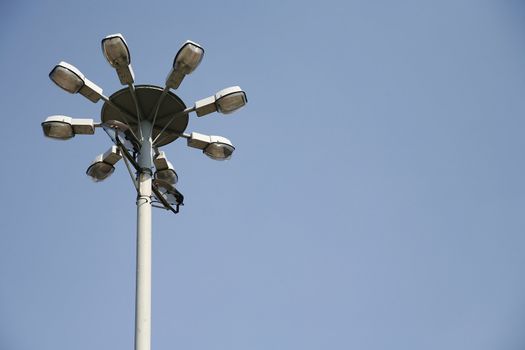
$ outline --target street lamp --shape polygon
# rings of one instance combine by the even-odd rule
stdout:
[[[123,158],[137,193],[137,247],[135,337],[135,350],[150,350],[151,337],[151,207],[159,207],[177,213],[185,198],[175,186],[179,179],[173,166],[159,148],[181,138],[186,138],[188,146],[202,150],[205,155],[216,160],[230,159],[235,149],[229,140],[220,136],[210,136],[193,132],[189,134],[185,133],[189,120],[189,114],[195,112],[198,117],[215,112],[230,114],[247,104],[246,93],[237,86],[224,89],[209,97],[198,101],[191,107],[187,107],[182,99],[169,90],[179,87],[185,76],[192,73],[202,61],[204,50],[201,46],[191,41],[186,41],[177,53],[164,87],[153,85],[134,85],[135,76],[131,67],[130,51],[122,34],[113,34],[104,38],[101,43],[104,56],[110,65],[116,69],[121,84],[128,86],[107,97],[103,95],[103,90],[84,76],[76,67],[65,62],[58,63],[49,74],[50,79],[63,90],[73,94],[79,93],[93,102],[104,101],[101,111],[101,122],[95,122],[91,119],[78,119],[60,115],[48,117],[42,124],[44,135],[50,138],[62,140],[72,139],[76,134],[94,134],[96,128],[102,128],[110,138],[113,144],[107,152],[96,157],[85,173],[96,182],[104,180],[114,172],[116,163]]]

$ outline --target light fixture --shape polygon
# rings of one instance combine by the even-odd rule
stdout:
[[[134,74],[130,64],[130,53],[125,40],[121,33],[110,35],[102,40],[101,44],[103,53],[109,64],[116,69],[120,81],[122,85],[132,84],[134,81]]]
[[[94,124],[93,119],[80,119],[59,115],[47,117],[45,121],[41,123],[43,130],[45,136],[56,139],[65,140],[72,138],[77,134],[94,134]]]
[[[167,160],[164,152],[160,151],[158,155],[154,160],[154,164],[156,169],[155,175],[155,179],[161,180],[173,185],[178,182],[178,176],[172,164]]]
[[[86,174],[91,177],[93,181],[98,182],[103,181],[113,173],[115,169],[114,166],[122,157],[122,156],[117,146],[112,146],[108,151],[103,154],[98,155],[92,163],[87,169]]]
[[[210,136],[192,132],[187,140],[188,146],[199,149],[202,149],[204,154],[211,158],[215,160],[226,160],[230,159],[235,149],[230,140],[226,138],[219,136]]]
[[[79,93],[93,102],[98,102],[102,96],[103,90],[98,86],[86,78],[77,68],[72,65],[62,61],[53,68],[49,75],[50,79],[57,85],[64,90],[72,94]]]
[[[200,117],[217,111],[223,114],[230,114],[242,107],[247,103],[247,97],[245,92],[238,86],[233,86],[221,90],[214,95],[198,101],[195,104],[196,115]]]
[[[199,45],[189,40],[185,42],[176,55],[174,59],[173,66],[166,80],[166,87],[173,89],[177,89],[180,85],[185,76],[190,74],[198,67],[204,55],[204,49]]]
[[[165,181],[160,180],[156,178],[153,182],[154,186],[156,186],[163,199],[167,201],[171,205],[183,205],[184,197],[173,185]]]

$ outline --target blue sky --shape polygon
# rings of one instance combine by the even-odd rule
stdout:
[[[48,78],[49,69],[62,60],[72,63],[109,94],[121,88],[116,75],[101,55],[100,40],[108,34],[123,33],[129,45],[137,83],[162,85],[178,47],[188,38],[202,44],[207,52],[201,65],[176,92],[188,105],[230,85],[240,85],[248,94],[249,104],[235,115],[191,118],[187,130],[230,137],[237,149],[231,161],[216,163],[178,141],[163,148],[179,174],[179,188],[187,200],[179,216],[160,210],[154,211],[153,276],[153,349],[275,350],[374,349],[522,349],[525,345],[525,253],[525,167],[523,161],[525,116],[525,7],[521,1],[291,1],[146,1],[20,1],[0,4],[1,76],[0,96],[3,108],[2,225],[0,251],[0,348],[12,350],[101,349],[132,349],[134,325],[135,193],[122,163],[107,181],[93,184],[84,173],[92,159],[111,145],[104,133],[58,142],[43,137],[40,124],[47,116],[56,114],[99,119],[101,105],[59,90]]]

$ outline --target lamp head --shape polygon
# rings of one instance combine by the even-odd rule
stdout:
[[[94,134],[94,124],[93,119],[81,119],[73,118],[61,115],[55,115],[47,118],[41,125],[45,136],[56,139],[65,140],[72,138],[77,134]]]
[[[233,86],[221,90],[214,95],[195,102],[195,110],[198,117],[200,117],[217,111],[223,114],[230,114],[244,106],[247,102],[247,97],[245,92],[238,86]]]
[[[128,47],[122,34],[118,33],[111,35],[107,36],[101,41],[102,49],[103,53],[108,62],[112,67],[116,68],[129,65],[130,63],[130,55]]]
[[[68,62],[61,61],[53,68],[49,74],[50,79],[58,86],[64,90],[70,93],[78,93],[84,84],[85,78],[83,74],[75,67],[67,63]]]
[[[199,45],[191,41],[186,41],[176,55],[174,59],[173,66],[166,80],[166,86],[172,89],[177,89],[186,75],[191,74],[199,65],[204,55],[204,49]]]
[[[93,181],[98,182],[102,181],[109,177],[115,170],[114,166],[122,157],[119,150],[117,146],[112,146],[108,151],[103,154],[98,155],[92,163],[88,168],[86,172],[87,175],[90,176]]]
[[[120,82],[124,85],[134,83],[134,74],[130,64],[130,52],[125,40],[121,33],[106,36],[101,42],[103,54],[110,65],[117,70],[117,72]]]
[[[115,170],[114,166],[103,161],[103,155],[101,154],[95,158],[95,159],[85,172],[94,182],[99,182],[104,180],[110,176]]]
[[[192,132],[190,136],[187,140],[188,146],[199,149],[203,150],[203,153],[209,157],[215,160],[226,160],[230,159],[235,149],[230,140],[226,138],[219,136],[210,136]]]
[[[224,114],[229,114],[243,107],[247,102],[247,97],[245,92],[238,86],[234,86],[232,87],[226,88],[216,93],[215,98],[216,99],[217,111]]]
[[[94,103],[98,102],[102,96],[103,90],[98,86],[89,80],[74,66],[62,61],[55,66],[49,74],[50,79],[58,86],[64,90],[72,94],[79,93]]]
[[[230,159],[235,149],[235,148],[229,140],[223,137],[217,136],[210,136],[210,143],[207,147],[203,149],[203,153],[212,159],[221,161]]]
[[[173,185],[167,182],[157,179],[153,181],[154,186],[156,186],[164,200],[168,202],[168,204],[173,205],[183,205],[184,197]]]
[[[204,49],[199,45],[193,42],[188,40],[183,45],[176,55],[173,64],[173,68],[181,71],[187,75],[192,73],[198,66],[201,62],[203,58],[204,54]]]
[[[65,116],[57,116],[49,116],[45,121],[41,123],[43,130],[45,136],[51,138],[61,140],[66,140],[72,138],[75,134],[73,128],[71,124],[72,118]]]
[[[154,160],[154,164],[156,169],[155,175],[155,179],[157,179],[168,183],[174,185],[178,182],[178,176],[172,164],[166,158],[165,154],[162,150]]]

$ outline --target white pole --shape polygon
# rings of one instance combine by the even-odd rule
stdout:
[[[152,209],[151,205],[152,187],[152,169],[153,165],[152,154],[151,129],[151,124],[146,121],[142,121],[141,126],[144,137],[141,149],[138,158],[139,171],[138,176],[139,191],[137,201],[137,251],[136,284],[135,343],[135,350],[150,350],[151,342],[151,266],[152,256],[151,252],[152,230]]]

